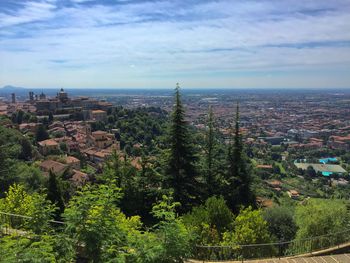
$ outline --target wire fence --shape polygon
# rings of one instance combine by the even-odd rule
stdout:
[[[350,229],[340,232],[332,233],[325,235],[318,236],[306,239],[294,240],[285,242],[281,242],[260,244],[238,245],[235,244],[231,246],[214,246],[196,245],[193,253],[193,259],[207,261],[241,260],[250,259],[275,258],[304,254],[339,246],[340,245],[350,241]],[[4,212],[0,212],[0,235],[20,235],[28,237],[36,233],[33,230],[33,226],[38,226],[43,229],[45,224],[46,231],[53,233],[58,233],[64,228],[65,224],[64,222],[51,220],[44,222],[38,224],[38,218]]]
[[[350,230],[340,232],[327,234],[306,239],[294,240],[285,242],[281,242],[261,244],[237,245],[227,246],[195,246],[193,258],[199,260],[209,260],[214,261],[235,260],[256,259],[269,258],[278,258],[290,256],[294,256],[313,252],[339,246],[340,245],[350,241]]]
[[[43,230],[50,231],[50,230],[55,231],[60,231],[64,227],[65,223],[63,222],[52,220],[46,221],[41,221],[41,217],[32,217],[10,213],[0,211],[0,223],[1,235],[11,235],[15,234],[24,236],[25,235],[30,235],[31,232],[38,233],[42,232]]]

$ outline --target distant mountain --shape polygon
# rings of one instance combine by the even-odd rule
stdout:
[[[17,87],[9,85],[7,85],[5,86],[1,88],[0,87],[0,91],[5,92],[22,92],[26,90],[25,88],[21,87]]]

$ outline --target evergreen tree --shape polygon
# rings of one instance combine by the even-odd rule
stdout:
[[[30,160],[32,157],[32,146],[28,139],[23,139],[20,141],[21,147],[21,152],[19,156],[22,159],[26,160]]]
[[[50,112],[48,116],[48,119],[49,123],[52,123],[54,119],[53,116],[52,112]]]
[[[208,198],[209,197],[213,195],[217,192],[216,188],[217,184],[215,176],[215,169],[214,165],[215,157],[215,150],[216,143],[215,138],[214,121],[214,117],[212,108],[210,105],[209,109],[207,127],[208,125],[208,130],[206,136],[206,148],[205,169],[205,180],[207,191]]]
[[[39,142],[45,140],[49,138],[49,135],[44,125],[43,126],[42,124],[38,126],[36,133],[36,141]]]
[[[17,124],[21,124],[23,121],[24,112],[21,110],[19,110],[16,115],[16,120]]]
[[[169,140],[170,151],[167,162],[166,173],[166,185],[174,191],[174,200],[181,203],[182,205],[180,209],[182,212],[189,211],[190,207],[195,203],[198,196],[199,189],[197,188],[198,184],[195,163],[197,159],[194,152],[194,148],[191,142],[191,136],[187,122],[185,120],[185,113],[180,96],[180,88],[178,83],[175,90],[175,104],[171,119],[170,133]]]
[[[47,193],[47,199],[51,201],[53,203],[52,204],[56,205],[57,209],[55,213],[55,219],[58,220],[62,217],[59,216],[63,213],[64,209],[64,204],[61,191],[60,186],[55,173],[50,170],[49,175]]]
[[[242,137],[240,133],[239,116],[239,105],[237,104],[235,124],[233,143],[232,139],[229,146],[228,167],[226,190],[226,197],[228,204],[234,211],[238,211],[240,206],[244,206],[255,205],[255,199],[254,195],[251,190],[251,177],[247,167],[247,161],[243,149]]]

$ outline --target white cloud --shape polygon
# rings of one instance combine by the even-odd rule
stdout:
[[[283,72],[284,79],[293,82],[286,77],[300,72],[314,72],[308,77],[299,75],[315,85],[319,84],[315,71],[347,86],[350,77],[332,77],[335,68],[344,73],[350,66],[350,10],[348,1],[325,1],[321,0],[300,2],[291,1],[213,1],[191,6],[187,4],[182,5],[177,1],[165,1],[115,5],[76,6],[57,9],[53,2],[29,2],[15,15],[0,14],[0,18],[6,16],[0,23],[5,28],[0,39],[0,45],[2,62],[0,74],[3,84],[10,83],[14,75],[26,76],[23,81],[33,82],[35,74],[45,73],[40,86],[58,81],[57,75],[61,77],[65,85],[115,86],[122,82],[132,86],[142,82],[159,84],[180,77],[192,78],[189,83],[206,79],[207,84],[215,84],[220,78],[229,85],[234,77],[247,84],[255,80],[258,85],[262,78],[250,75],[254,72],[266,72],[275,78],[273,72]],[[26,27],[15,26],[27,22],[30,36],[19,37],[18,32],[22,32]],[[30,22],[45,21],[32,28]],[[292,47],[295,45],[302,47],[308,43],[315,43],[300,49]],[[248,81],[242,80],[248,75],[253,79]],[[338,47],[333,42],[346,43]]]
[[[41,21],[49,19],[54,16],[54,10],[56,6],[54,4],[55,1],[43,1],[37,2],[31,1],[29,2],[25,2],[23,8],[18,11],[20,12],[11,15],[3,13],[0,13],[0,28],[5,27],[17,25],[25,23]]]

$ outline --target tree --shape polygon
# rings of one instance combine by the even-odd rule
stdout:
[[[57,262],[56,254],[54,250],[54,242],[53,237],[48,235],[32,237],[29,238],[24,236],[18,235],[11,235],[0,238],[0,254],[1,262]],[[59,258],[62,258],[61,254]]]
[[[210,245],[209,244],[217,245],[222,237],[223,233],[227,231],[231,230],[234,218],[232,212],[228,207],[223,197],[218,197],[214,196],[207,199],[204,205],[198,207],[194,207],[191,212],[183,216],[183,221],[187,228],[191,233],[195,240],[196,244]]]
[[[312,178],[316,177],[317,173],[316,172],[312,166],[308,166],[306,171],[306,175],[310,178]]]
[[[155,232],[161,241],[162,247],[162,252],[159,258],[156,262],[160,262],[164,263],[171,262],[183,262],[184,258],[190,254],[190,237],[188,232],[186,228],[181,219],[176,217],[175,208],[180,205],[180,203],[172,201],[172,198],[164,195],[160,201],[152,207],[152,213],[157,219],[161,220],[156,226]]]
[[[297,228],[294,218],[293,212],[290,208],[286,207],[282,207],[273,207],[268,209],[264,211],[264,218],[268,224],[269,232],[274,236],[275,236],[278,241],[288,241],[293,240],[296,234]]]
[[[185,119],[185,114],[180,95],[180,88],[178,84],[175,90],[175,104],[171,119],[170,135],[169,136],[170,151],[167,162],[166,173],[167,178],[166,179],[167,186],[173,189],[174,193],[174,200],[181,203],[182,206],[180,210],[184,212],[189,210],[191,206],[197,201],[199,188],[198,189],[197,173],[195,165],[197,158],[194,152],[194,148],[191,142],[191,137],[188,125]]]
[[[21,152],[19,157],[24,160],[30,160],[32,157],[32,146],[28,139],[23,138],[20,142],[21,146]]]
[[[47,199],[51,201],[52,204],[56,205],[57,209],[55,212],[55,219],[60,221],[61,217],[62,212],[63,214],[64,208],[64,204],[61,191],[60,186],[56,177],[56,174],[50,170],[49,175],[47,191]]]
[[[237,244],[241,245],[248,244],[252,244],[267,243],[271,241],[267,223],[264,219],[263,216],[262,210],[253,210],[252,207],[250,207],[241,210],[239,214],[234,221],[234,232],[226,232],[224,235],[224,244],[230,244],[228,245]]]
[[[24,112],[21,110],[19,110],[16,115],[16,120],[17,124],[21,124],[23,121]]]
[[[53,212],[55,208],[46,198],[46,196],[38,193],[34,193],[30,194],[25,191],[24,186],[16,184],[13,184],[6,193],[6,197],[0,200],[0,211],[26,216],[30,217],[28,219],[24,219],[17,222],[18,226],[22,227],[25,229],[33,231],[36,234],[44,233],[48,231],[49,227],[49,220],[51,220]]]
[[[54,118],[52,112],[49,112],[48,118],[48,122],[51,123],[53,122]]]
[[[303,239],[323,235],[340,232],[348,229],[349,224],[350,220],[349,215],[346,204],[341,200],[328,200],[310,199],[303,205],[297,206],[296,211],[295,217],[296,223],[298,227],[297,235],[297,239]]]
[[[206,136],[206,155],[205,162],[206,160],[205,171],[205,180],[207,191],[207,192],[208,198],[216,193],[217,193],[218,186],[217,181],[215,170],[215,158],[217,153],[216,152],[216,142],[214,126],[214,116],[213,112],[212,107],[209,107],[208,119],[207,123],[208,129]]]
[[[141,225],[139,217],[126,218],[117,206],[121,196],[120,188],[117,188],[114,180],[110,180],[108,184],[102,184],[94,186],[86,185],[70,201],[63,215],[66,223],[66,228],[65,232],[69,237],[74,239],[76,246],[83,245],[85,255],[93,262],[110,262],[109,260],[113,259],[113,262],[122,262],[129,252],[128,241],[128,235],[132,235],[136,234],[137,230]]]
[[[255,197],[251,189],[251,183],[252,179],[247,168],[247,163],[245,155],[244,155],[242,138],[240,133],[239,116],[239,105],[237,104],[235,124],[233,143],[232,142],[232,138],[229,146],[228,157],[228,164],[227,183],[225,191],[225,195],[228,202],[229,207],[235,211],[241,206],[247,206],[251,205],[255,206]]]
[[[36,141],[39,142],[45,140],[49,138],[49,135],[44,125],[42,124],[40,124],[37,129],[36,134]]]

